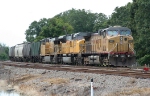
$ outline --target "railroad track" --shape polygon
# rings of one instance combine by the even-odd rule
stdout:
[[[101,67],[85,66],[81,66],[67,65],[53,64],[49,64],[33,63],[17,62],[0,62],[0,64],[8,66],[14,66],[24,68],[29,68],[42,69],[53,70],[64,71],[77,72],[92,73],[99,74],[114,75],[124,76],[138,78],[150,78],[150,73],[149,71],[145,72],[142,69],[138,70],[127,68],[119,68],[121,67],[117,68]]]

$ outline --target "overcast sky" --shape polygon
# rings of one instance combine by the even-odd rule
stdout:
[[[82,9],[89,10],[94,13],[103,13],[109,16],[118,5],[118,7],[126,5],[128,2],[132,2],[132,0],[0,0],[0,43],[3,43],[7,45],[8,46],[13,46],[22,42],[27,40],[25,40],[25,31],[34,20],[38,21],[42,18],[51,18],[57,14],[73,8],[78,9]]]

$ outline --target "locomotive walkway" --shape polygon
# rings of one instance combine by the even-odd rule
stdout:
[[[8,62],[0,62],[0,64],[8,66],[12,66],[24,68],[29,68],[40,69],[55,70],[62,71],[77,72],[91,73],[100,74],[113,75],[124,76],[128,77],[141,78],[150,78],[150,71],[145,72],[141,69],[137,70],[137,69],[124,68],[120,68],[119,66],[119,68],[105,67],[101,67],[85,66],[81,66],[67,65],[49,64],[33,63],[16,62],[11,62],[12,61]]]

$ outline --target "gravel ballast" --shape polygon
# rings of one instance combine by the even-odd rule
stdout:
[[[137,78],[119,76],[100,74],[84,73],[74,72],[60,71],[48,70],[40,69],[24,68],[9,66],[2,66],[4,67],[0,69],[0,90],[14,90],[19,93],[23,94],[26,96],[90,96],[90,82],[93,77],[94,82],[93,83],[94,92],[94,96],[150,96],[150,79],[135,79]]]

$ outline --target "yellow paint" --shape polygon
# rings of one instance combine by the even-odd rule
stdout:
[[[85,51],[84,44],[85,40],[83,39],[81,40],[73,40],[75,41],[72,40],[71,42],[70,53],[74,53],[74,54],[78,53],[83,52]]]

